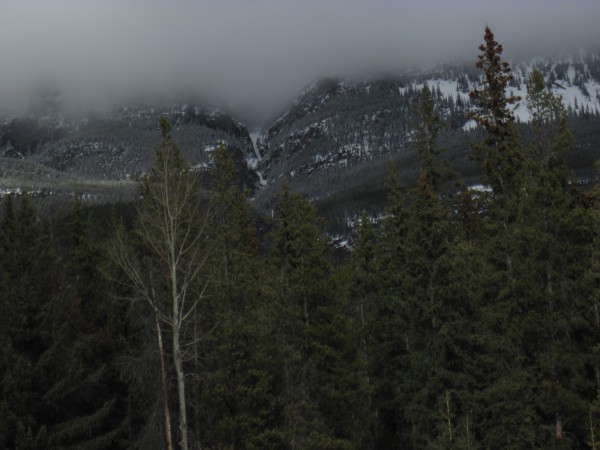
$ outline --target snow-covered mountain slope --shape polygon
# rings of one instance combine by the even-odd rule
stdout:
[[[468,116],[474,107],[468,93],[480,85],[481,75],[474,65],[450,65],[357,81],[332,78],[319,80],[307,88],[288,110],[263,130],[249,130],[221,109],[177,104],[167,108],[131,105],[114,109],[108,113],[80,118],[69,118],[62,114],[55,95],[43,102],[48,107],[29,117],[0,119],[0,159],[0,183],[6,161],[12,161],[10,179],[45,180],[44,186],[61,174],[76,180],[126,180],[149,169],[153,156],[153,150],[160,141],[159,116],[166,115],[173,125],[172,134],[190,165],[199,170],[209,169],[211,152],[222,139],[233,152],[244,187],[259,188],[255,198],[257,206],[270,209],[279,191],[279,184],[285,179],[289,180],[291,187],[328,208],[357,211],[362,208],[384,203],[385,197],[384,181],[391,159],[398,168],[402,179],[408,183],[417,175],[418,165],[413,147],[415,118],[414,109],[425,81],[431,87],[444,127],[440,134],[440,144],[447,149],[446,155],[467,182],[478,182],[478,169],[469,158],[470,146],[482,138],[482,132]],[[514,112],[525,133],[529,116],[526,106],[526,81],[534,68],[541,69],[549,89],[561,96],[570,113],[570,121],[576,140],[576,150],[569,158],[569,164],[579,171],[593,172],[593,163],[600,158],[600,53],[582,52],[567,57],[542,58],[512,63],[514,77],[509,88],[509,94],[521,96],[522,100]]]
[[[291,108],[263,132],[257,143],[262,159],[256,166],[268,183],[263,199],[269,198],[268,190],[277,190],[281,180],[288,179],[293,188],[312,198],[326,203],[361,195],[372,198],[364,192],[381,192],[388,164],[393,159],[405,181],[409,181],[418,171],[413,148],[414,109],[425,81],[432,90],[439,114],[445,125],[440,135],[440,144],[448,149],[447,155],[464,177],[476,179],[477,169],[467,158],[472,144],[481,138],[481,131],[468,116],[474,107],[468,93],[481,85],[481,73],[473,66],[445,65],[426,71],[412,71],[393,76],[354,82],[342,79],[327,78],[313,84],[300,95]],[[535,67],[543,72],[548,88],[563,98],[577,142],[576,153],[568,158],[574,169],[591,169],[594,161],[600,158],[600,53],[583,52],[564,58],[540,58],[511,64],[514,77],[506,93],[520,96],[522,100],[515,109],[515,116],[525,129],[530,117],[526,104],[526,82]]]
[[[592,53],[581,53],[576,58],[571,57],[559,61],[536,58],[528,62],[518,62],[512,66],[513,79],[510,86],[508,94],[522,98],[513,112],[517,120],[523,123],[529,122],[531,118],[526,102],[527,94],[526,83],[534,69],[540,70],[545,76],[545,80],[548,89],[562,98],[563,103],[572,115],[587,114],[600,115],[600,74],[598,70],[600,63],[600,54]],[[437,92],[439,96],[466,104],[470,104],[469,92],[481,86],[478,78],[472,81],[466,76],[458,79],[432,78],[426,80],[429,86]],[[424,82],[415,82],[410,85],[413,90],[422,90]],[[471,129],[475,126],[474,122],[470,121],[465,124],[465,129]],[[409,88],[402,88],[406,92]]]

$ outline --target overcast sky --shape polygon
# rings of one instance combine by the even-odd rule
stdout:
[[[316,78],[325,74],[361,74],[396,71],[405,66],[424,65],[455,60],[475,61],[485,25],[490,25],[498,40],[505,45],[506,55],[543,53],[555,50],[587,47],[600,44],[600,0],[594,0],[90,0],[0,0],[0,107],[24,105],[31,101],[31,90],[43,84],[51,84],[63,90],[69,104],[102,106],[134,95],[151,93],[164,99],[189,90],[224,100],[233,110],[253,111],[259,117],[280,106]]]

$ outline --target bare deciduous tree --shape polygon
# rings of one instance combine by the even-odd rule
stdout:
[[[132,295],[131,300],[143,300],[149,305],[155,318],[158,348],[160,357],[162,386],[166,390],[166,370],[162,335],[164,326],[169,330],[172,347],[173,367],[176,375],[179,413],[179,434],[181,449],[189,449],[186,398],[186,388],[184,368],[184,325],[193,319],[198,305],[202,300],[208,283],[206,264],[210,252],[207,236],[210,205],[201,206],[198,178],[182,158],[178,148],[170,137],[170,126],[165,118],[160,119],[163,142],[157,149],[151,172],[141,180],[142,201],[138,211],[136,232],[137,244],[134,252],[120,233],[110,246],[113,259],[122,270]],[[167,446],[172,448],[168,405],[165,400],[164,409]]]

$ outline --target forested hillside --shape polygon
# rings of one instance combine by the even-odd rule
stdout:
[[[330,247],[324,221],[313,204],[283,180],[271,218],[259,215],[242,189],[233,151],[222,144],[210,152],[210,174],[192,168],[178,147],[176,130],[164,116],[157,123],[152,166],[139,180],[137,201],[99,205],[76,199],[63,212],[41,213],[34,198],[26,194],[3,195],[0,227],[0,448],[170,449],[598,449],[600,445],[600,185],[584,190],[575,182],[566,162],[577,143],[569,126],[569,113],[561,98],[549,89],[542,73],[534,69],[523,82],[530,127],[525,136],[515,116],[512,69],[502,58],[503,50],[487,27],[476,65],[483,81],[469,92],[473,107],[468,116],[481,130],[469,153],[481,176],[479,189],[448,190],[448,180],[461,179],[441,143],[443,111],[434,87],[424,82],[414,105],[415,118],[410,131],[418,169],[413,180],[404,181],[392,163],[386,173],[386,213],[376,219],[363,212],[351,250],[342,258]]]
[[[419,171],[419,163],[416,157],[414,128],[416,124],[415,107],[425,83],[430,87],[441,121],[439,136],[440,146],[445,148],[444,158],[449,160],[467,184],[477,184],[482,169],[469,158],[471,146],[482,138],[482,129],[470,116],[476,107],[468,92],[479,88],[482,81],[480,72],[470,63],[439,64],[428,69],[412,70],[360,79],[328,77],[310,85],[281,116],[268,122],[257,142],[262,159],[256,167],[269,184],[257,195],[257,205],[269,211],[284,178],[288,180],[293,189],[310,198],[326,216],[338,233],[345,233],[344,222],[358,219],[361,209],[366,209],[370,215],[380,214],[384,207],[385,195],[384,180],[389,161],[393,160],[404,184],[408,185],[416,181]],[[534,58],[515,62],[510,82],[506,86],[507,94],[519,96],[523,99],[513,105],[516,122],[525,141],[531,138],[531,115],[526,106],[527,80],[535,69],[544,74],[544,83],[548,90],[561,98],[567,110],[570,127],[576,139],[575,146],[567,157],[568,166],[584,180],[592,179],[595,175],[593,164],[600,156],[599,135],[600,87],[600,54],[591,51]],[[456,184],[451,182],[447,188],[457,190]]]
[[[27,118],[12,117],[6,118],[0,124],[0,156],[2,163],[0,170],[0,188],[13,189],[25,187],[35,191],[72,194],[78,192],[115,200],[129,197],[127,182],[147,172],[151,165],[153,156],[152,149],[159,129],[158,124],[160,116],[169,118],[184,157],[195,170],[206,171],[210,169],[211,159],[210,155],[221,140],[227,142],[240,173],[241,183],[251,190],[258,184],[258,178],[247,166],[246,160],[255,155],[246,127],[217,107],[200,107],[192,105],[174,104],[169,107],[140,104],[116,107],[108,111],[78,115],[61,108],[59,95],[55,94],[52,101],[46,99],[43,103],[44,107]],[[113,185],[112,195],[106,195],[100,185]]]

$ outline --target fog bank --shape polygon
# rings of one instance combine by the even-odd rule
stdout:
[[[113,0],[102,1],[82,0],[0,0],[0,109],[25,109],[30,105],[33,91],[43,86],[56,87],[64,93],[64,100],[71,108],[100,108],[136,97],[165,101],[195,93],[208,100],[224,102],[234,111],[257,120],[295,95],[304,86],[323,74],[364,74],[396,71],[408,66],[425,65],[456,60],[475,61],[485,25],[491,26],[498,40],[504,44],[507,56],[527,56],[589,47],[600,43],[600,3],[596,0],[510,0],[501,2],[488,0],[319,0],[205,0],[201,1]]]

